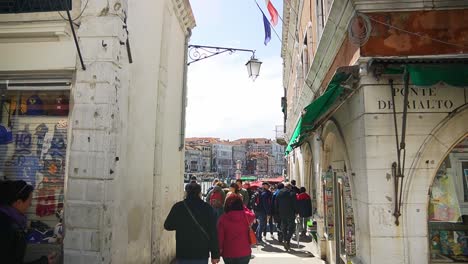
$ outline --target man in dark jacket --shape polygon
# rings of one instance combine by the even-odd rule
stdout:
[[[300,190],[296,185],[296,180],[291,180],[291,190],[297,194],[301,193],[300,192]]]
[[[266,182],[265,181],[262,185],[262,189],[259,194],[258,201],[255,205],[254,208],[255,213],[259,223],[256,231],[257,241],[259,242],[263,242],[262,235],[262,234],[266,229],[266,225],[268,220],[271,215],[271,199],[272,195],[269,189],[270,185]]]
[[[295,231],[295,216],[297,212],[296,194],[291,190],[292,188],[290,184],[287,184],[286,187],[281,190],[280,191],[275,199],[276,209],[279,215],[281,222],[281,228],[283,235],[283,244],[287,252],[290,248],[290,241]]]
[[[210,251],[211,253],[211,264],[219,263],[220,255],[216,227],[216,219],[212,208],[201,199],[201,186],[196,183],[190,183],[187,188],[187,196],[185,200],[177,203],[173,206],[164,224],[164,228],[169,231],[176,231],[176,256],[178,264],[191,263],[200,263],[206,264],[208,261]]]
[[[276,199],[280,191],[284,188],[284,184],[283,183],[279,183],[277,186],[277,190],[273,193],[272,198],[272,216],[276,225],[276,227],[278,234],[278,240],[281,244],[283,241],[283,234],[281,230],[281,221],[278,210],[276,209],[277,207],[277,203]]]
[[[306,236],[307,227],[307,223],[309,219],[312,215],[312,207],[311,200],[310,196],[306,193],[306,188],[301,186],[300,191],[300,192],[297,196],[297,207],[300,219],[301,235],[302,236]]]

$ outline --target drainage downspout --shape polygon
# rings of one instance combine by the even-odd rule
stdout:
[[[188,33],[185,38],[184,53],[184,62],[183,83],[182,95],[181,114],[180,135],[180,140],[179,151],[182,151],[184,149],[185,139],[186,116],[187,94],[187,83],[188,63],[187,65],[188,59],[188,43],[191,36],[192,32],[190,28],[187,28]]]

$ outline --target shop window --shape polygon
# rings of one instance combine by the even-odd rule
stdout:
[[[29,244],[27,258],[36,258],[36,254],[45,250],[54,251],[61,247],[62,235],[61,219],[63,215],[64,197],[64,178],[66,170],[66,160],[69,102],[69,91],[50,91],[14,90],[2,89],[0,100],[0,180],[23,180],[35,187],[32,204],[27,214],[31,224],[26,237]]]
[[[431,259],[431,263],[448,263],[446,262],[468,263],[468,213],[467,192],[468,188],[467,184],[468,180],[468,137],[456,145],[440,166],[433,181],[429,192],[430,198],[428,211],[429,241]]]

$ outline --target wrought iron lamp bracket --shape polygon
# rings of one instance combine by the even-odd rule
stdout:
[[[252,53],[252,54],[251,58],[255,58],[255,50],[246,49],[242,49],[226,47],[207,46],[197,45],[189,45],[188,48],[188,56],[189,60],[186,65],[191,65],[192,63],[200,61],[220,54],[227,53],[231,55],[232,54],[238,51],[244,52],[248,52]]]

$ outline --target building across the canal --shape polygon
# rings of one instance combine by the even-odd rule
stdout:
[[[183,83],[186,72],[186,53],[190,31],[196,25],[188,0],[159,1],[95,0],[73,0],[21,1],[0,1],[0,179],[25,180],[36,188],[28,218],[34,221],[27,235],[28,245],[27,260],[56,249],[59,253],[59,263],[169,263],[175,256],[175,234],[163,230],[163,221],[173,203],[182,198],[183,187],[180,183],[183,176],[184,119],[186,90]],[[59,223],[59,212],[63,212],[64,239],[53,237],[55,225]]]
[[[282,175],[285,167],[284,151],[285,147],[281,145],[274,140],[263,138],[243,138],[232,141],[209,137],[194,137],[185,139],[186,145],[186,152],[185,156],[186,172],[216,172],[220,177],[224,178],[228,177],[230,178],[234,177],[237,170],[236,163],[240,162],[240,170],[243,175],[253,174],[254,175],[260,175],[264,177]],[[199,155],[203,156],[202,167],[198,166]]]
[[[317,228],[314,253],[331,263],[376,263],[380,264],[468,262],[468,38],[468,4],[464,1],[363,1],[359,0],[311,1],[284,0],[283,47],[285,96],[283,105],[286,121],[288,176],[308,188],[312,194]]]

